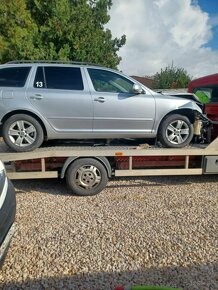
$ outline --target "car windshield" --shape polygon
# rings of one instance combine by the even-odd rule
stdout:
[[[217,103],[218,101],[218,87],[216,86],[213,86],[209,87],[202,87],[196,88],[195,87],[194,92],[198,97],[201,101],[201,102],[206,104],[207,103]]]

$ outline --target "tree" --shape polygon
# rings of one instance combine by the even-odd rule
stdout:
[[[97,63],[114,68],[119,64],[120,60],[117,54],[118,50],[124,45],[126,40],[124,35],[119,39],[117,38],[113,39],[110,30],[103,28],[110,18],[108,12],[112,4],[112,0],[52,0],[48,1],[40,0],[20,0],[16,1],[10,0],[1,0],[7,8],[7,20],[12,21],[13,16],[10,12],[11,6],[17,6],[17,12],[21,9],[20,4],[23,10],[20,13],[24,20],[29,19],[24,28],[19,22],[14,22],[10,29],[6,28],[4,33],[0,20],[0,61],[7,61],[13,59],[34,59],[83,61]],[[9,34],[8,30],[13,30],[15,39],[28,49],[22,50],[18,45],[11,54],[12,47],[11,45],[13,41]],[[17,38],[17,29],[21,30],[27,37]],[[0,12],[1,19],[3,17],[6,24],[5,12]],[[7,42],[7,54],[5,44],[1,47],[1,37],[3,43]],[[17,18],[16,11],[14,8],[14,14]]]
[[[0,62],[4,62],[9,60],[25,58],[29,58],[33,55],[37,56],[37,49],[34,44],[35,40],[35,36],[37,33],[37,27],[31,18],[30,12],[26,9],[26,5],[24,0],[19,0],[15,1],[11,0],[1,1],[0,10]]]
[[[154,77],[153,88],[160,89],[165,89],[182,88],[186,88],[191,80],[191,78],[188,74],[186,70],[183,68],[174,67],[173,64],[171,66],[167,66],[165,69],[161,69],[161,71],[160,73],[156,73]]]

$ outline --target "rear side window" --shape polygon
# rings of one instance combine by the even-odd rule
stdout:
[[[28,76],[31,67],[13,67],[9,68],[4,68],[0,69],[0,87],[22,87],[24,86]]]
[[[46,87],[45,83],[44,74],[43,67],[38,67],[36,73],[34,83],[34,87],[37,88],[44,88]]]
[[[34,85],[36,87],[44,87],[50,89],[71,90],[83,90],[84,88],[81,72],[80,68],[68,67],[57,67],[53,66],[51,67],[47,66],[43,68],[44,72],[39,68],[38,69],[35,80]]]

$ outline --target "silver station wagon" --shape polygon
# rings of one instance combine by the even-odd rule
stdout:
[[[0,121],[1,135],[9,147],[16,151],[30,151],[39,147],[43,141],[54,139],[103,139],[126,138],[157,138],[164,147],[183,147],[189,144],[195,134],[193,124],[201,118],[201,108],[193,101],[177,97],[162,95],[152,91],[135,80],[117,71],[100,66],[81,63],[68,63],[40,61],[16,61],[0,65]]]

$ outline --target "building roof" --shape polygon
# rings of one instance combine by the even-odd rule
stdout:
[[[150,88],[152,88],[153,80],[153,78],[151,77],[146,77],[134,76],[130,76],[142,84]]]

